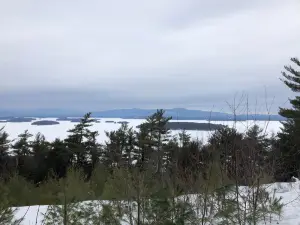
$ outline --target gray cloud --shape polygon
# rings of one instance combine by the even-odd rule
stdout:
[[[296,0],[268,0],[262,1],[256,0],[245,2],[236,0],[220,1],[179,0],[147,1],[127,0],[100,1],[92,0],[87,2],[66,0],[61,1],[57,0],[46,2],[12,0],[1,2],[0,13],[0,72],[1,76],[0,89],[1,104],[2,108],[19,107],[35,108],[48,107],[88,108],[93,109],[144,107],[173,107],[210,108],[217,105],[221,108],[237,93],[247,92],[253,103],[258,96],[262,102],[264,95],[264,87],[268,86],[268,94],[275,97],[274,112],[291,94],[278,79],[283,66],[289,63],[289,58],[300,52],[299,40],[300,36],[300,2]],[[274,97],[268,97],[269,102]]]

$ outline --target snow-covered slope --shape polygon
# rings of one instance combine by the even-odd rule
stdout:
[[[276,197],[281,197],[284,204],[282,216],[279,218],[278,223],[273,222],[275,223],[272,224],[289,225],[300,225],[300,183],[298,179],[296,182],[290,183],[275,183],[273,184],[268,188],[270,192],[276,191],[275,192]]]
[[[282,215],[274,217],[271,221],[261,223],[261,225],[265,224],[269,224],[276,225],[274,224],[287,225],[300,225],[300,181],[296,179],[296,182],[286,183],[275,183],[265,186],[269,193],[275,193],[275,197],[281,198],[284,205]],[[26,207],[22,207],[18,208],[18,210],[15,215],[16,218],[24,218],[22,225],[41,225],[43,218],[43,214],[45,214],[47,210],[47,206],[30,206]],[[242,189],[246,187],[241,187]]]

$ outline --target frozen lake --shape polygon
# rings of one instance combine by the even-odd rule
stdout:
[[[10,140],[17,138],[18,135],[26,130],[27,130],[34,135],[40,132],[45,135],[46,139],[50,141],[54,140],[55,138],[59,138],[63,139],[68,135],[67,131],[72,128],[76,124],[69,121],[58,121],[61,123],[57,125],[39,126],[31,125],[31,122],[13,123],[1,123],[0,127],[5,126],[4,130],[10,135]],[[279,121],[243,121],[234,123],[233,121],[212,121],[210,123],[227,125],[231,127],[235,126],[239,132],[245,132],[248,128],[256,124],[262,128],[265,132],[269,134],[272,132],[277,133],[282,125]],[[101,122],[93,125],[91,129],[99,132],[98,140],[101,144],[106,140],[105,131],[110,131],[118,129],[121,125],[117,123],[107,123],[104,121],[109,121],[109,120],[117,122],[121,121],[125,121],[129,122],[129,126],[135,129],[137,125],[138,125],[145,121],[142,119],[130,119],[106,118],[101,118]],[[213,131],[187,131],[193,138],[197,138],[205,142],[211,133]],[[174,120],[172,121],[185,122],[190,122],[207,123],[207,121],[201,120]],[[56,120],[56,118],[44,118],[42,119],[36,119],[39,120]],[[181,131],[171,131],[175,135]]]

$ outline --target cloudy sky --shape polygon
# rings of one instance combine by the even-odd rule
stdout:
[[[0,104],[2,109],[23,108],[56,108],[94,110],[118,108],[164,108],[179,107],[222,110],[227,105],[226,101],[232,103],[235,96],[238,101],[242,94],[249,95],[249,106],[259,105],[264,109],[267,102],[275,113],[278,106],[286,104],[288,97],[293,95],[279,80],[284,64],[289,64],[289,57],[300,57],[300,0],[253,0],[249,1],[233,0],[155,0],[150,1],[132,0],[113,0],[109,1],[99,0],[53,0],[49,1],[27,0],[0,0]]]

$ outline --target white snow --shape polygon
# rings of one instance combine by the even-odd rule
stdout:
[[[279,219],[278,223],[274,223],[274,224],[287,225],[300,225],[300,184],[299,179],[298,181],[289,183],[275,183],[271,185],[268,189],[272,192],[275,191],[275,193],[276,197],[280,198],[281,197],[284,204],[282,216]]]
[[[275,197],[282,198],[282,202],[284,205],[282,215],[279,217],[275,217],[269,222],[262,222],[258,225],[268,224],[275,225],[275,224],[286,225],[300,225],[300,181],[290,183],[274,183],[267,186],[266,188],[272,195],[275,191]],[[15,215],[15,218],[24,218],[21,225],[41,225],[43,218],[43,214],[45,214],[47,210],[47,206],[27,206],[23,207],[20,207]],[[125,225],[129,224],[123,223]]]

